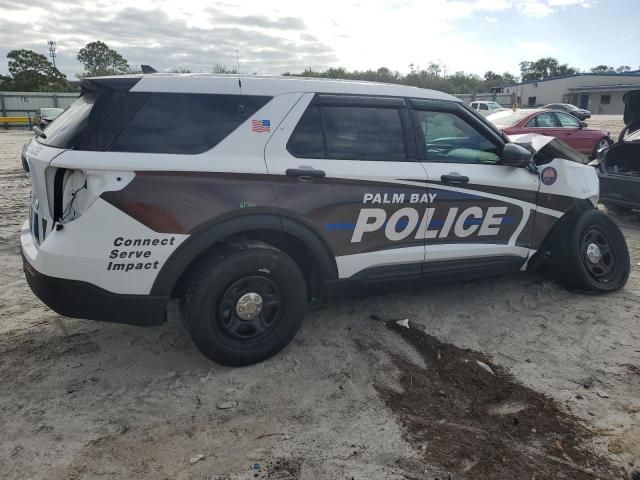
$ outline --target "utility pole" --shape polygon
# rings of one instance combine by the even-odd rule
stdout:
[[[46,43],[48,43],[49,55],[51,58],[52,63],[55,69],[56,65],[55,59],[56,55],[56,42],[52,40],[50,40]]]
[[[240,74],[239,65],[239,52],[237,48],[236,51],[236,60],[237,64],[236,73],[239,74]]]

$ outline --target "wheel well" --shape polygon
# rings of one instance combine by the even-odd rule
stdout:
[[[275,248],[289,255],[301,270],[306,281],[309,303],[321,303],[324,297],[324,282],[318,260],[313,251],[303,242],[294,236],[285,232],[266,229],[256,229],[233,234],[228,237],[214,243],[194,258],[186,267],[175,284],[171,296],[180,297],[187,286],[190,278],[197,266],[202,263],[202,259],[213,254],[222,249],[229,248],[243,249],[258,246]]]
[[[587,199],[579,201],[560,218],[552,227],[538,250],[528,262],[527,270],[532,271],[545,270],[551,263],[551,258],[554,245],[565,235],[567,230],[583,212],[596,208]]]

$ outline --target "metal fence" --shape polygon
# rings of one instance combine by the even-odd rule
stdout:
[[[0,117],[31,117],[38,113],[39,109],[52,107],[63,108],[69,107],[78,97],[79,93],[28,92],[4,92],[0,91]],[[25,126],[24,122],[9,123],[5,123],[5,127],[12,126]]]
[[[454,95],[458,98],[462,100],[467,103],[470,103],[474,101],[493,101],[499,104],[504,107],[510,108],[515,105],[516,99],[515,93],[508,94],[504,93],[477,93],[475,94],[460,94]]]

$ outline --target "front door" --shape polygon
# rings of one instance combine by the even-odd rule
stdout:
[[[581,128],[581,121],[572,115],[567,113],[556,112],[555,115],[557,117],[561,130],[561,135],[557,136],[585,155],[591,155],[594,149],[595,145],[594,139],[592,131]]]
[[[429,205],[424,167],[417,160],[408,108],[403,98],[368,97],[348,95],[305,94],[278,127],[268,143],[265,152],[266,163],[284,222],[298,221],[313,229],[330,247],[335,257],[340,278],[388,278],[420,275],[425,253],[421,212]]]
[[[433,200],[425,234],[426,242],[425,274],[449,270],[453,272],[500,273],[518,270],[529,256],[535,215],[539,178],[526,169],[500,165],[500,156],[504,143],[498,132],[490,128],[460,104],[448,104],[417,100],[411,102],[419,155],[427,172],[429,193]]]
[[[580,97],[580,108],[585,110],[588,109],[589,105],[589,95],[585,94],[582,94]]]

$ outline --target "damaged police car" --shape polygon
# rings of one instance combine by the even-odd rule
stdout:
[[[363,286],[410,284],[472,278],[546,267],[569,288],[590,291],[612,291],[624,286],[629,274],[629,255],[623,235],[609,217],[597,210],[598,180],[595,169],[583,164],[584,158],[558,140],[533,134],[509,139],[460,100],[443,93],[406,86],[326,80],[232,76],[156,74],[83,79],[81,97],[22,152],[33,181],[30,217],[22,229],[21,240],[26,277],[34,293],[55,311],[67,316],[144,325],[163,323],[170,298],[181,299],[183,319],[196,345],[209,358],[228,365],[243,365],[265,360],[288,344],[298,330],[307,306],[325,302]]]

